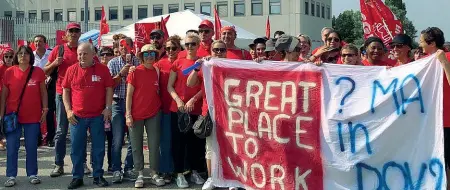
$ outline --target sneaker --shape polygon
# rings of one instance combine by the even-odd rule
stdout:
[[[68,189],[76,189],[84,185],[83,180],[84,179],[72,179],[71,183],[69,184]]]
[[[235,187],[229,187],[229,190],[239,190],[239,188]]]
[[[51,172],[50,177],[58,177],[64,174],[64,168],[61,166],[57,166],[59,165],[55,166],[54,170]]]
[[[131,181],[135,181],[137,179],[137,175],[131,170],[127,170],[129,171],[125,171],[123,174],[123,179]]]
[[[164,173],[162,176],[162,177],[164,180],[166,184],[167,184],[171,183],[172,179],[172,175],[167,173]]]
[[[135,188],[143,188],[144,186],[144,181],[143,176],[138,176],[135,182]]]
[[[105,187],[109,185],[107,181],[106,182],[105,178],[101,177],[96,177],[95,179],[94,177],[93,183],[97,185],[99,187]]]
[[[188,188],[189,186],[188,182],[186,180],[184,175],[182,174],[178,174],[177,178],[176,179],[176,183],[179,188]]]
[[[205,182],[205,180],[197,173],[198,172],[193,170],[191,175],[190,177],[190,181],[198,185],[204,184]]]
[[[212,177],[208,178],[206,182],[204,184],[202,188],[202,190],[213,190],[215,188],[212,183],[212,178],[210,178]]]
[[[113,183],[121,183],[122,181],[122,173],[120,171],[116,171],[113,173],[112,182]]]
[[[4,184],[5,187],[12,187],[16,185],[16,181],[15,177],[9,177],[8,179]]]
[[[41,180],[35,175],[33,175],[29,177],[31,185],[32,184],[40,184],[41,182]]]
[[[158,186],[164,186],[165,184],[165,183],[164,179],[159,176],[158,174],[154,174],[151,178],[150,182],[155,185]]]
[[[84,163],[84,174],[89,175],[87,174],[91,174],[91,171],[88,167],[86,163]]]

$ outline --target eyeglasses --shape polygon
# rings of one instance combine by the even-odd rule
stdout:
[[[156,57],[157,53],[153,51],[149,52],[144,52],[143,55],[144,58],[152,57]]]
[[[165,47],[165,51],[169,52],[170,51],[175,51],[179,48],[177,47],[173,47],[175,46],[171,47]]]
[[[394,49],[395,48],[400,49],[404,47],[406,45],[400,44],[394,44],[396,45],[391,45],[391,48]]]
[[[330,42],[340,42],[340,39],[338,38],[327,38],[327,41]]]
[[[193,47],[197,46],[197,43],[195,42],[187,42],[189,43],[185,43],[185,47],[191,47],[189,46]]]
[[[211,31],[209,30],[207,30],[202,29],[198,30],[199,33],[203,33],[207,34]]]
[[[81,32],[81,29],[75,28],[69,29],[69,32],[72,33],[77,33]]]
[[[160,40],[161,38],[162,37],[158,35],[154,35],[149,37],[153,40]]]
[[[211,50],[215,53],[223,53],[227,51],[227,49],[225,48],[214,48]]]
[[[14,57],[12,56],[4,56],[5,59],[12,59]]]
[[[103,57],[104,56],[113,56],[113,53],[102,53],[99,55]]]
[[[301,51],[301,47],[295,47],[293,51],[294,52],[300,52]]]
[[[354,54],[341,54],[341,57],[353,57],[356,55]]]

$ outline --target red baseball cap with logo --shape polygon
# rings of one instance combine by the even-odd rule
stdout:
[[[71,22],[73,23],[69,23],[66,28],[66,30],[75,29],[73,28],[77,29],[81,29],[80,25],[77,23]]]
[[[207,20],[203,20],[198,27],[198,28],[202,28],[204,27],[214,29],[214,25],[211,21]]]

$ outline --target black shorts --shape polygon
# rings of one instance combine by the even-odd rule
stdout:
[[[444,154],[445,164],[448,168],[450,165],[450,127],[444,127]]]

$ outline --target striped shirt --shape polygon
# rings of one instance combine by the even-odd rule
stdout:
[[[111,74],[113,78],[119,74],[121,70],[126,64],[126,63],[122,58],[121,56],[111,59],[108,63],[108,67]],[[113,97],[116,98],[125,99],[126,97],[126,89],[127,85],[126,81],[128,73],[123,77],[122,78],[120,84],[114,88],[114,93]],[[139,59],[135,56],[133,56],[132,63],[133,66],[138,66],[139,64]]]

